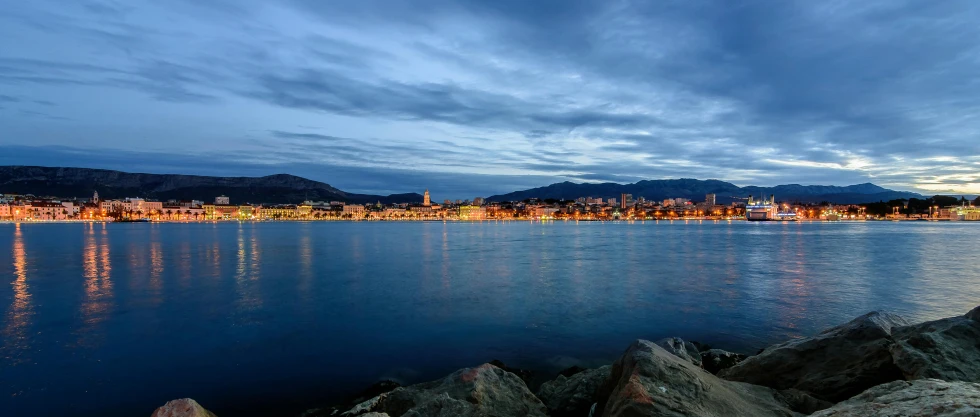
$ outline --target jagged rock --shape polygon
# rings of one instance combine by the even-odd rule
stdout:
[[[367,401],[342,414],[346,416],[363,416],[371,412],[385,413],[393,417],[477,417],[487,416],[504,417],[533,416],[542,417],[546,416],[544,404],[530,392],[522,380],[514,374],[490,364],[485,364],[478,367],[462,369],[440,380],[398,388]]]
[[[808,415],[821,410],[826,409],[834,405],[833,403],[815,398],[807,393],[796,389],[778,390],[778,396],[791,410]]]
[[[559,371],[559,375],[561,375],[566,377],[570,377],[578,373],[588,370],[588,369],[576,365],[568,368],[564,369],[561,371]]]
[[[672,337],[659,340],[655,343],[669,352],[681,358],[690,362],[696,366],[701,366],[702,362],[701,356],[697,347],[692,342],[686,342],[682,339],[677,337]]]
[[[978,306],[966,314],[966,317],[971,319],[975,321],[980,321],[980,306]]]
[[[499,368],[512,373],[516,375],[526,384],[530,384],[534,376],[534,372],[532,371],[508,366],[501,361],[496,359],[495,359],[488,363]]]
[[[892,334],[896,343],[892,346],[891,351],[894,361],[908,380],[934,378],[949,381],[957,381],[980,382],[980,322],[969,317],[975,310],[965,316],[955,317],[908,326],[894,328]]]
[[[793,388],[808,392],[819,399],[834,402],[843,401],[871,387],[884,383],[902,379],[902,373],[893,362],[889,350],[893,343],[891,332],[894,327],[909,325],[904,319],[896,315],[882,312],[872,312],[839,326],[828,329],[815,336],[794,340],[770,347],[730,368],[720,371],[718,375],[725,379],[761,385],[783,390]]]
[[[212,413],[204,408],[194,400],[189,398],[184,398],[170,401],[155,410],[150,417],[217,417]]]
[[[703,368],[713,374],[717,374],[720,370],[729,368],[739,363],[749,356],[730,352],[719,349],[711,349],[709,350],[700,352]]]
[[[599,388],[604,384],[610,373],[612,367],[608,365],[600,368],[580,371],[570,376],[560,375],[554,380],[545,383],[539,388],[537,396],[546,406],[551,417],[584,417],[588,415],[589,410],[598,400],[596,395]]]
[[[610,376],[600,390],[600,400],[596,415],[603,417],[664,416],[720,416],[732,417],[745,416],[798,416],[783,401],[778,392],[769,388],[748,384],[723,380],[668,352],[658,345],[648,341],[638,340],[613,364]]]
[[[874,387],[846,401],[839,403],[828,409],[815,413],[810,417],[888,417],[911,416],[934,417],[946,416],[953,417],[971,417],[980,416],[980,384],[964,382],[949,382],[932,379],[926,379],[909,382],[905,381],[896,381]]]

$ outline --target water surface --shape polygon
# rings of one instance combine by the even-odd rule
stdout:
[[[0,224],[0,332],[0,415],[141,416],[170,399],[191,396],[220,415],[284,415],[346,395],[384,377],[415,383],[498,358],[509,364],[551,372],[575,364],[594,365],[611,362],[633,339],[678,336],[737,351],[752,352],[771,343],[814,332],[874,309],[888,309],[917,322],[962,314],[980,303],[980,224],[916,222],[807,223],[683,222],[616,223],[416,223],[30,224]]]

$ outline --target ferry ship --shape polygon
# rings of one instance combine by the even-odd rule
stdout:
[[[778,206],[775,202],[774,195],[771,195],[769,199],[756,200],[750,195],[747,202],[745,212],[746,220],[751,221],[770,221],[777,220]]]

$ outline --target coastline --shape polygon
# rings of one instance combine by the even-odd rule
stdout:
[[[814,335],[770,346],[754,355],[741,355],[673,337],[652,341],[636,339],[614,363],[593,369],[571,366],[541,385],[533,384],[533,373],[495,361],[457,371],[441,379],[404,386],[391,381],[381,381],[341,404],[311,409],[296,417],[354,416],[371,417],[481,415],[570,417],[574,416],[613,417],[670,415],[795,416],[961,416],[980,415],[980,350],[975,348],[980,339],[980,305],[966,314],[922,323],[911,323],[897,315],[876,310]],[[215,415],[190,398],[170,401],[152,413],[152,417],[206,417]]]

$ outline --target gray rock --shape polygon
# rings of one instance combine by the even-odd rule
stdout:
[[[893,344],[891,333],[893,327],[909,325],[904,319],[896,315],[882,312],[872,312],[839,326],[824,331],[816,336],[794,340],[770,347],[730,368],[721,370],[718,375],[724,379],[762,385],[782,390],[792,388],[807,392],[819,399],[834,402],[843,401],[867,389],[880,384],[902,379],[902,373],[893,362],[889,349]]]
[[[719,349],[710,349],[700,353],[703,368],[712,374],[716,374],[723,369],[729,368],[739,363],[747,358],[749,356],[730,352]]]
[[[539,388],[537,396],[546,406],[550,416],[555,417],[585,417],[594,403],[598,402],[597,391],[604,384],[610,373],[612,367],[608,365],[600,368],[581,371],[570,376],[560,375],[554,380],[545,383]]]
[[[442,379],[400,388],[380,395],[356,406],[341,415],[348,416],[364,416],[371,412],[384,413],[394,417],[477,417],[492,416],[496,417],[527,416],[546,417],[545,405],[530,392],[522,380],[517,376],[490,364],[485,364],[478,367],[462,369]]]
[[[216,417],[214,414],[204,408],[194,400],[189,398],[184,398],[170,401],[155,410],[150,417]]]
[[[975,321],[980,321],[980,306],[978,306],[966,314],[965,316]]]
[[[744,383],[725,381],[668,352],[658,345],[648,341],[638,340],[613,364],[610,376],[600,391],[601,402],[597,408],[603,417],[678,416],[723,416],[728,417],[751,416],[795,416],[799,415],[788,408],[775,390],[768,388]]]
[[[873,387],[849,400],[840,403],[828,409],[815,413],[810,417],[888,417],[911,416],[936,417],[944,416],[953,417],[980,417],[980,384],[964,382],[949,382],[931,379],[912,381],[897,381]]]
[[[821,410],[826,409],[834,405],[834,403],[818,399],[802,391],[794,389],[778,390],[778,396],[782,401],[788,405],[791,410],[808,415]]]
[[[965,316],[961,316],[913,325],[895,328],[892,335],[896,342],[891,348],[894,363],[900,368],[907,380],[933,378],[948,381],[957,381],[980,382],[980,321],[976,321]]]
[[[686,342],[682,339],[678,337],[672,337],[659,340],[655,343],[669,352],[681,358],[690,362],[696,366],[701,366],[702,362],[701,356],[697,347],[692,342]]]

